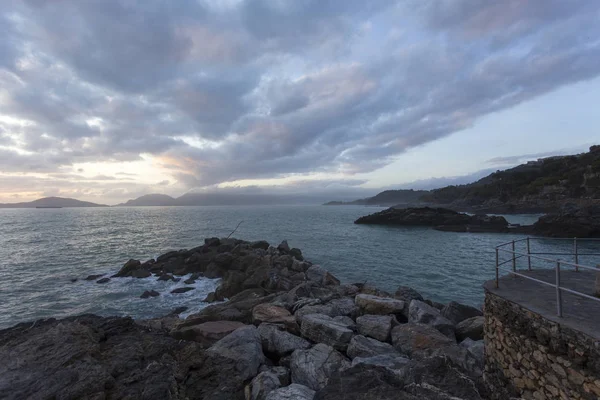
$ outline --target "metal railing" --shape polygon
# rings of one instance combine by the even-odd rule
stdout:
[[[582,256],[596,256],[600,257],[600,252],[580,252],[580,242],[589,242],[600,245],[600,238],[588,238],[582,239],[529,237],[511,241],[499,245],[495,247],[496,259],[496,270],[495,287],[499,288],[499,275],[500,267],[508,263],[512,263],[512,269],[506,271],[513,275],[545,285],[555,287],[556,291],[556,299],[557,315],[562,318],[563,312],[562,292],[566,292],[596,301],[600,302],[600,298],[565,287],[561,285],[561,267],[567,266],[573,267],[577,273],[581,269],[588,270],[592,270],[600,273],[600,263],[597,267],[580,264],[578,259]],[[553,263],[555,272],[555,282],[553,283],[544,281],[522,273],[517,272],[517,260],[527,256],[527,262],[528,270],[532,272],[532,259],[542,261],[546,263]],[[531,245],[532,241],[553,241],[572,242],[572,252],[567,253],[563,252],[531,252]],[[562,259],[556,259],[541,256],[570,256],[574,258],[574,262],[570,262]],[[505,253],[511,255],[508,260],[500,261],[500,253]],[[526,246],[525,251],[516,251],[517,246],[523,244]]]

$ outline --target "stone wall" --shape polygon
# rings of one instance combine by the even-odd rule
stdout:
[[[501,297],[486,291],[484,310],[485,318],[485,364],[484,379],[495,399],[507,399],[511,397],[520,397],[524,399],[600,399],[600,342],[580,332],[545,318]]]

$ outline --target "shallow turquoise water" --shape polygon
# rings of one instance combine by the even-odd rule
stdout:
[[[483,298],[482,283],[494,277],[494,245],[521,237],[503,234],[481,234],[438,232],[427,228],[370,226],[352,224],[357,217],[380,210],[379,208],[356,206],[333,207],[317,206],[254,206],[250,207],[180,207],[57,209],[1,209],[0,215],[0,328],[39,318],[58,317],[90,312],[105,315],[129,315],[138,318],[162,315],[183,304],[194,311],[206,306],[201,301],[219,282],[212,280],[198,281],[197,290],[177,295],[168,294],[173,287],[183,284],[158,282],[154,278],[140,279],[114,279],[106,285],[80,280],[90,274],[116,272],[128,258],[146,260],[173,249],[189,248],[202,244],[205,237],[226,236],[243,220],[234,237],[247,240],[265,239],[275,245],[285,238],[292,247],[300,247],[308,260],[322,265],[345,282],[368,282],[392,292],[399,285],[410,285],[433,300],[444,302],[455,300],[474,305],[481,304]],[[157,289],[162,295],[154,299],[140,299],[139,295],[146,289]],[[531,223],[536,217],[512,217],[512,222]],[[73,278],[80,278],[75,284],[69,281]]]

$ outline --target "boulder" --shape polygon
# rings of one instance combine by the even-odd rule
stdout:
[[[388,315],[377,315],[367,314],[357,318],[356,323],[358,331],[361,335],[367,336],[384,342],[388,340],[392,327],[392,323],[393,317]]]
[[[130,276],[134,278],[147,278],[153,275],[152,274],[150,271],[142,269],[138,269],[138,270],[133,271]]]
[[[268,372],[273,374],[277,377],[280,382],[281,386],[287,386],[291,383],[291,379],[290,372],[289,368],[282,366],[270,366],[264,365],[260,367],[259,372]]]
[[[329,379],[335,372],[350,366],[350,362],[341,354],[332,347],[322,343],[319,343],[312,348],[307,350],[297,350],[292,353],[290,364],[292,382],[304,385],[314,390],[319,390],[326,386]]]
[[[208,355],[213,355],[230,360],[235,363],[238,376],[245,381],[257,375],[258,369],[265,359],[262,349],[261,338],[255,326],[246,326],[237,329],[217,342],[206,351]]]
[[[140,260],[129,259],[123,266],[114,276],[115,277],[124,277],[131,276],[132,272],[140,268],[141,264]]]
[[[105,275],[106,274],[97,274],[93,275],[89,275],[84,279],[89,281],[92,280],[96,280],[101,277]]]
[[[98,284],[101,284],[108,283],[111,279],[107,277],[105,278],[103,278],[95,282]]]
[[[424,301],[424,299],[420,293],[413,289],[409,287],[405,286],[399,286],[394,294],[394,298],[401,300],[405,302],[405,308],[404,313],[406,317],[408,314],[408,307],[411,301],[414,300]]]
[[[434,356],[442,356],[451,360],[465,371],[474,376],[480,376],[482,371],[482,366],[466,349],[459,347],[455,341],[444,335],[436,329],[429,325],[421,324],[409,323],[393,327],[391,335],[393,344],[395,349],[415,360],[422,360]]]
[[[482,366],[484,365],[485,357],[484,353],[485,351],[484,340],[479,340],[475,341],[469,338],[467,338],[458,345],[463,348],[464,348],[476,359],[478,363]]]
[[[172,294],[176,294],[185,293],[187,292],[195,289],[195,287],[180,287],[182,288],[177,288],[171,291]]]
[[[302,261],[304,260],[301,250],[297,248],[292,248],[291,250],[290,248],[289,254],[297,260]]]
[[[257,328],[262,342],[263,351],[268,354],[273,354],[277,357],[280,358],[290,354],[294,351],[299,349],[302,350],[310,348],[311,343],[303,338],[281,329],[281,327],[273,324],[263,323]]]
[[[185,280],[184,283],[185,284],[195,284],[196,280],[194,279],[189,278]]]
[[[400,369],[406,366],[411,360],[406,357],[396,353],[385,353],[369,357],[355,357],[352,361],[352,366],[363,364],[363,365],[384,367],[389,369],[394,370]]]
[[[315,395],[315,391],[311,389],[306,386],[294,383],[286,387],[278,389],[272,391],[267,395],[266,400],[313,400]]]
[[[482,340],[484,335],[484,316],[477,316],[470,318],[466,319],[457,324],[455,332],[457,340],[461,341],[467,338],[469,338],[475,341]]]
[[[325,269],[317,265],[313,265],[306,270],[306,276],[308,280],[313,281],[321,285],[339,285],[340,281],[336,277],[331,274]]]
[[[324,343],[333,347],[338,350],[345,351],[354,333],[353,331],[343,324],[335,321],[329,316],[321,314],[310,314],[302,317],[300,330],[303,337],[307,338],[317,343]]]
[[[258,325],[264,322],[271,323],[279,323],[284,324],[287,326],[295,326],[296,322],[295,317],[286,309],[282,307],[267,303],[263,303],[255,306],[252,311],[252,319],[254,324]]]
[[[144,291],[140,298],[145,299],[151,297],[156,297],[160,295],[160,293],[153,290],[149,290],[151,291]]]
[[[412,300],[409,307],[409,322],[425,324],[432,326],[450,338],[455,340],[454,330],[455,331],[454,324],[449,320],[443,317],[438,310],[422,301],[416,300]]]
[[[368,294],[358,294],[355,298],[355,302],[363,314],[374,314],[379,315],[398,314],[403,312],[405,305],[404,301],[386,297],[381,297]]]
[[[353,297],[340,297],[342,298],[333,299],[325,304],[332,307],[337,311],[337,315],[342,316],[346,316],[352,318],[356,318],[359,310],[354,301]]]
[[[533,226],[534,232],[539,235],[557,237],[568,237],[589,238],[600,237],[600,205],[597,203],[579,207],[566,207],[558,212],[541,216]]]
[[[211,238],[205,238],[204,242],[206,247],[218,247],[221,243],[220,239],[215,237]]]
[[[288,253],[290,250],[290,248],[288,244],[287,240],[283,240],[277,247],[277,249],[281,252]]]
[[[430,325],[414,323],[408,323],[397,326],[392,329],[391,335],[392,343],[395,349],[401,353],[411,357],[416,356],[422,356],[433,354],[438,350],[457,345],[455,341],[445,335]]]
[[[270,372],[265,371],[258,374],[245,389],[245,396],[246,400],[265,400],[270,392],[281,387],[281,383],[277,376]]]
[[[451,301],[441,310],[441,315],[451,321],[455,324],[459,323],[466,319],[474,317],[483,315],[482,311],[477,308]]]
[[[178,339],[194,341],[206,344],[211,345],[220,340],[234,331],[239,328],[246,326],[245,324],[235,321],[210,321],[201,324],[190,326],[177,326],[170,332],[171,336]]]
[[[356,335],[351,340],[347,350],[347,355],[352,359],[358,357],[367,358],[383,354],[399,354],[392,345],[370,338],[360,335]]]
[[[165,273],[163,274],[161,274],[157,280],[158,281],[167,281],[172,280],[170,281],[175,281],[176,278],[173,275]]]

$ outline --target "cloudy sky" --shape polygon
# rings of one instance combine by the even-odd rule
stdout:
[[[440,183],[443,177],[472,176],[546,155],[579,152],[600,141],[600,2],[593,0],[408,0],[368,2],[361,0],[1,0],[0,5],[0,202],[24,201],[51,194],[113,204],[148,192],[180,195],[186,192],[241,187],[299,191],[352,189],[377,193],[377,188]]]

